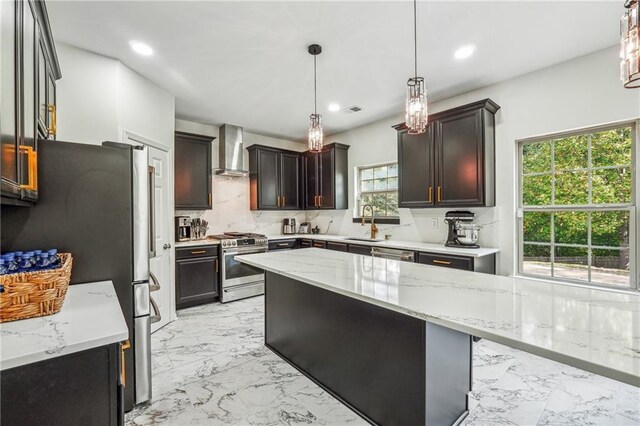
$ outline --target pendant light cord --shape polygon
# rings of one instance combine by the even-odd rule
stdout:
[[[414,77],[417,78],[417,0],[414,0]]]
[[[318,115],[317,114],[317,80],[316,61],[316,55],[314,55],[314,103],[314,114]]]

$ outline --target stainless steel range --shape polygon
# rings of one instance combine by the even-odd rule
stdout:
[[[221,240],[222,260],[221,264],[222,288],[220,300],[224,303],[245,298],[264,294],[264,270],[239,262],[235,257],[246,254],[266,252],[268,249],[268,240],[266,236],[258,234],[235,232],[228,232],[223,234],[214,236],[214,238]]]

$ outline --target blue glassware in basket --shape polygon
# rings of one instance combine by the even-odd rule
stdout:
[[[38,270],[46,270],[51,268],[51,261],[48,252],[42,252],[38,257],[36,265]]]
[[[0,275],[4,275],[8,273],[8,270],[5,264],[5,260],[4,258],[0,258]]]
[[[56,253],[58,253],[57,249],[49,249],[48,252],[50,263],[50,269],[55,269],[60,267],[61,265],[61,260],[58,254]]]

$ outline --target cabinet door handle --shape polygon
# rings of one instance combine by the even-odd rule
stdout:
[[[121,365],[120,380],[122,385],[126,387],[126,372],[125,359],[125,355],[124,351],[130,348],[131,346],[130,342],[131,341],[127,340],[124,342],[122,342],[120,347],[121,351]]]
[[[318,244],[314,244],[313,246],[319,248],[323,248],[323,245],[320,243],[316,243]]]
[[[322,207],[322,195],[320,195],[318,196],[319,202],[319,207]]]
[[[208,193],[208,205],[211,206],[212,204],[212,194],[210,193]]]
[[[432,259],[432,263],[438,264],[449,265],[451,264],[451,261],[446,261],[434,259],[433,261]]]
[[[191,251],[191,254],[205,254],[206,252],[206,250],[198,250],[194,251]]]
[[[288,245],[288,243],[279,243],[278,246],[281,247],[287,247]]]
[[[431,186],[429,186],[428,191],[428,198],[427,202],[430,203],[432,203],[433,199],[432,197],[433,193],[433,187]]]
[[[280,205],[280,196],[277,196],[277,206],[279,209]]]
[[[282,198],[281,207],[285,207],[286,203],[286,199],[285,196],[282,196]]]
[[[217,273],[219,269],[218,266],[219,266],[218,262],[218,258],[216,258],[215,261],[215,272]]]
[[[48,129],[48,133],[53,135],[54,136],[58,135],[57,134],[57,125],[56,106],[49,103],[48,108],[49,113],[50,111],[51,117],[51,121],[50,126]]]
[[[316,196],[318,195],[314,196],[314,207],[317,207],[318,205],[317,200],[318,196]]]
[[[28,146],[20,145],[19,148],[19,154],[27,156],[27,172],[28,174],[26,183],[20,184],[20,188],[28,190],[37,191],[37,153],[32,147]]]
[[[437,201],[440,202],[441,202],[442,196],[442,187],[440,186],[438,186],[437,191],[438,189],[437,197]]]

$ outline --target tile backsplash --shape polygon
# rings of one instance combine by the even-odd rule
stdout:
[[[366,237],[369,233],[369,226],[363,226],[359,223],[353,223],[353,210],[301,211],[250,211],[249,206],[249,177],[234,177],[214,176],[213,181],[213,209],[202,211],[175,211],[176,215],[187,215],[204,219],[209,223],[208,234],[216,234],[228,231],[247,231],[265,234],[281,234],[282,219],[286,217],[294,217],[298,223],[309,221],[314,226],[318,225],[321,233]],[[396,240],[444,243],[447,236],[447,226],[444,222],[444,215],[449,209],[400,209],[400,225],[379,224],[379,235],[382,239],[385,234],[390,234],[392,239]],[[480,224],[479,245],[486,247],[498,247],[498,224],[499,220],[497,208],[464,209],[476,213],[475,223]]]

